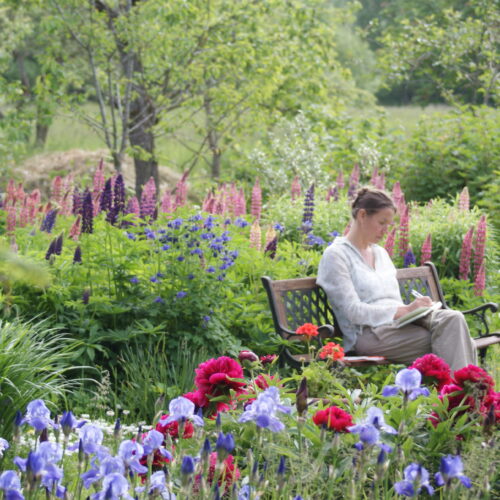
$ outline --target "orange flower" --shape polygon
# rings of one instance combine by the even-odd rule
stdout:
[[[315,325],[311,323],[306,323],[301,326],[297,328],[295,333],[298,334],[304,335],[308,337],[314,337],[318,335],[318,327]]]
[[[344,358],[344,351],[342,347],[338,344],[332,342],[328,342],[319,352],[319,358],[324,359],[329,358],[333,360],[340,360]]]

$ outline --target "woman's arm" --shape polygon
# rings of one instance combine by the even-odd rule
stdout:
[[[433,303],[430,297],[424,296],[425,297],[418,298],[409,304],[398,307],[395,314],[393,319],[395,320],[407,314],[420,307],[430,307]]]

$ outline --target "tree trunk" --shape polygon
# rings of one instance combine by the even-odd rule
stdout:
[[[49,125],[38,119],[37,118],[36,127],[35,147],[39,148],[43,148],[45,146],[48,134],[49,129]]]

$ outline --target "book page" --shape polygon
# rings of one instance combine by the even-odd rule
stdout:
[[[405,315],[394,322],[393,327],[399,328],[419,319],[426,316],[433,311],[440,309],[442,306],[441,302],[435,302],[432,306],[428,307],[421,307]]]

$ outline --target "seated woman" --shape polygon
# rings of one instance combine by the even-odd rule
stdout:
[[[396,329],[392,324],[395,320],[422,306],[432,306],[430,297],[421,297],[406,305],[402,301],[396,276],[396,268],[384,248],[376,244],[382,239],[393,222],[396,211],[395,205],[389,196],[382,191],[370,188],[361,188],[352,204],[352,224],[346,237],[337,237],[325,251],[319,265],[317,282],[325,291],[344,336],[344,351],[355,350],[358,355],[381,355],[392,361],[408,364],[426,353],[433,353],[445,360],[454,371],[470,364],[477,364],[477,353],[463,315],[458,311],[439,309],[412,323]]]

